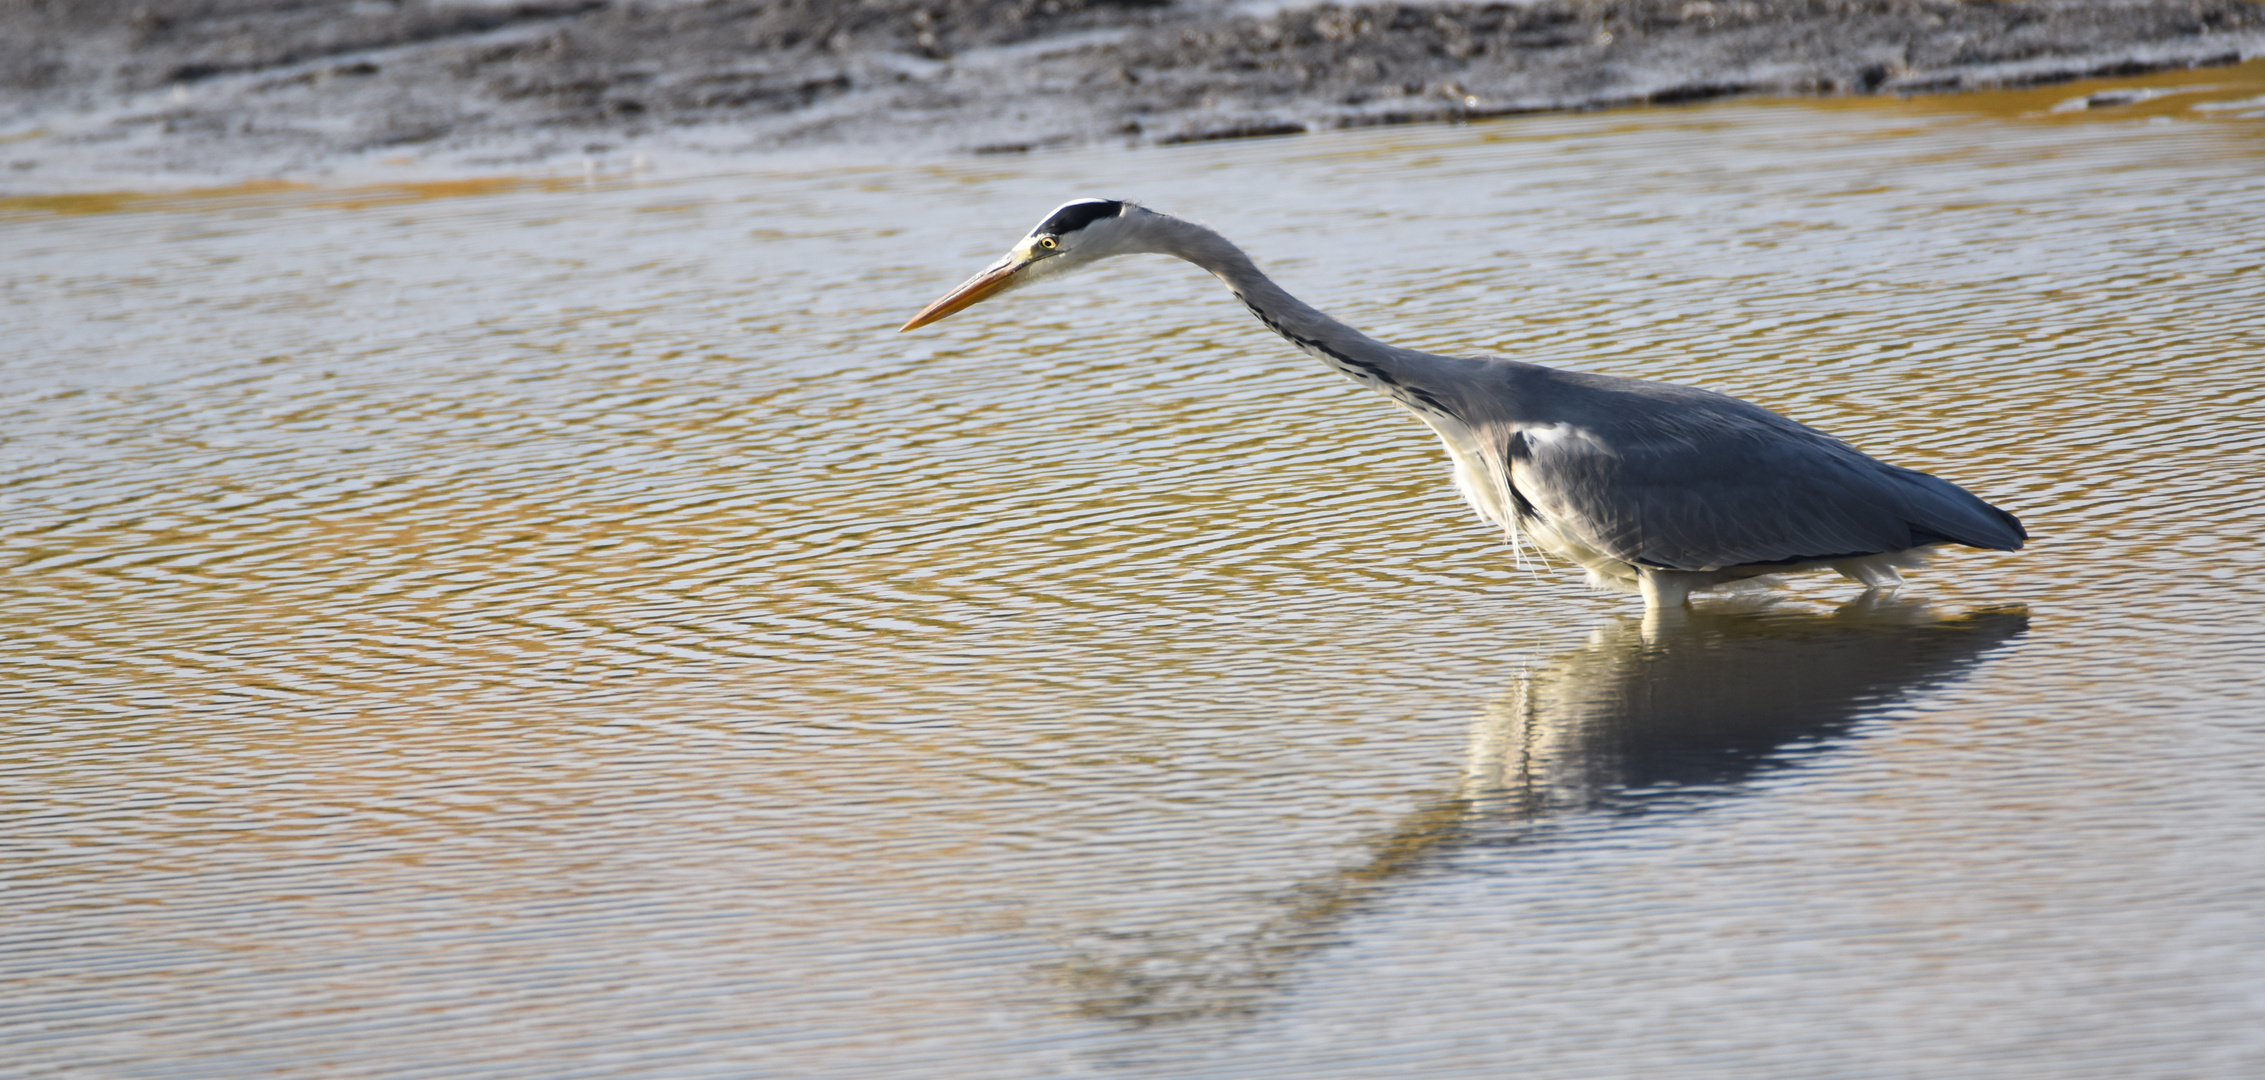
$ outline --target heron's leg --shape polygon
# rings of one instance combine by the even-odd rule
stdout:
[[[1861,558],[1837,561],[1829,565],[1843,577],[1863,583],[1869,590],[1893,591],[1904,584],[1904,579],[1891,561],[1892,555],[1877,555]]]
[[[1695,583],[1693,579],[1704,576],[1669,570],[1665,571],[1646,568],[1641,569],[1640,590],[1645,600],[1647,610],[1682,607],[1687,603],[1689,594]]]

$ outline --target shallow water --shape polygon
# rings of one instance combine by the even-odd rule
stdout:
[[[333,191],[278,189],[0,203],[4,584],[0,1076],[211,1077],[1574,1077],[2243,1077],[2265,1070],[2265,564],[2255,541],[2265,520],[2265,72],[2256,65],[2161,79],[1915,102],[1755,103],[892,169]],[[1294,291],[1388,341],[1700,383],[1757,400],[2020,512],[2035,540],[2025,553],[1949,555],[1884,604],[1826,578],[1647,626],[1633,597],[1589,594],[1565,567],[1524,566],[1462,507],[1424,429],[1265,334],[1199,271],[1158,259],[1124,260],[901,337],[893,328],[1068,196],[1129,196],[1222,226]],[[2181,92],[2092,111],[2052,107],[2127,85]]]

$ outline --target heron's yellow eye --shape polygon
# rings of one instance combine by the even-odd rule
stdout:
[[[1039,246],[1046,249],[1055,249],[1057,245],[1056,241],[1051,238],[1041,238],[1039,241]]]

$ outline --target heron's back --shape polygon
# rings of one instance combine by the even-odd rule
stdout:
[[[1741,399],[1689,386],[1557,370],[1500,360],[1484,372],[1496,386],[1458,385],[1452,396],[1457,409],[1492,412],[1471,425],[1501,448],[1514,498],[1558,530],[1633,566],[1692,571],[1847,559],[1945,543],[1999,550],[2019,549],[2027,536],[2018,519],[1947,480],[1876,460],[1837,439]]]

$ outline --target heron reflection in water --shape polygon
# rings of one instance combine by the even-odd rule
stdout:
[[[1954,680],[2027,631],[2029,616],[2020,609],[1985,609],[1945,619],[1914,603],[1867,595],[1832,613],[1696,611],[1672,618],[1622,619],[1599,628],[1588,643],[1519,677],[1475,718],[1461,782],[1425,803],[1369,845],[1368,857],[1346,869],[1286,888],[1272,913],[1223,945],[1197,947],[1149,936],[1092,936],[1067,974],[1085,1013],[1137,1025],[1251,1011],[1265,1006],[1300,957],[1334,942],[1334,927],[1422,869],[1452,870],[1452,855],[1582,836],[1564,825],[1633,825],[1662,814],[1688,813],[1752,790],[1754,780],[1847,746],[1863,722],[1916,692]]]
[[[1265,326],[1352,380],[1383,393],[1435,431],[1449,452],[1458,489],[1480,516],[1547,553],[1584,567],[1592,587],[1641,592],[1648,609],[1681,607],[1691,593],[1804,570],[1830,569],[1881,592],[1901,584],[1900,572],[1943,544],[2014,551],[2027,539],[2019,520],[1948,481],[1872,459],[1846,443],[1750,403],[1711,391],[1651,381],[1569,372],[1506,359],[1443,356],[1383,344],[1301,302],[1266,277],[1241,250],[1208,228],[1124,202],[1087,198],[1058,207],[1003,258],[913,316],[902,329],[915,330],[1010,289],[1107,257],[1141,252],[1177,256],[1215,274]]]

